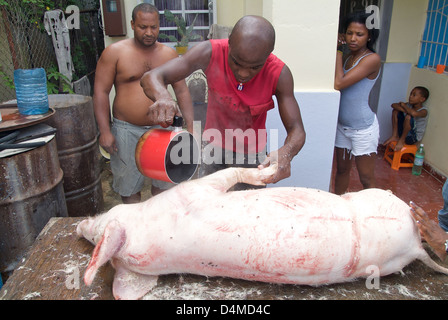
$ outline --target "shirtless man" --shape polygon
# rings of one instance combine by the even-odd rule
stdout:
[[[153,102],[145,94],[140,85],[140,79],[144,73],[178,56],[174,50],[162,44],[157,41],[159,32],[159,14],[157,8],[149,4],[144,3],[135,7],[132,14],[131,26],[135,37],[117,42],[107,47],[103,52],[97,64],[94,89],[94,110],[100,133],[99,143],[111,156],[111,168],[114,178],[113,187],[115,191],[121,195],[123,203],[141,202],[141,191],[145,178],[138,170],[135,163],[135,148],[139,138],[152,126],[159,125],[167,128],[172,122],[174,115],[182,115],[174,100],[169,109],[158,108],[154,111]],[[172,84],[188,130],[192,131],[193,121],[193,108],[191,99],[186,82],[182,79]],[[157,194],[170,187],[169,183],[153,180],[151,190],[153,195]],[[111,125],[109,95],[113,84],[117,93],[113,103],[113,120]]]
[[[290,176],[291,170],[291,161],[304,145],[306,136],[298,104],[294,95],[293,77],[289,68],[272,53],[275,43],[275,29],[266,19],[256,16],[245,16],[237,22],[228,40],[212,40],[201,42],[187,52],[182,58],[174,59],[163,65],[146,73],[142,78],[141,84],[147,96],[156,101],[154,105],[165,106],[171,103],[172,99],[166,89],[166,85],[183,78],[200,68],[206,73],[208,85],[208,98],[207,117],[204,131],[221,133],[221,138],[209,142],[219,151],[236,154],[235,145],[229,147],[225,141],[225,131],[232,130],[236,133],[235,140],[243,146],[246,159],[250,159],[249,155],[254,153],[258,155],[264,152],[266,142],[260,134],[256,143],[248,143],[243,135],[236,132],[264,132],[267,111],[274,108],[273,95],[277,97],[278,109],[288,136],[279,150],[273,150],[263,162],[258,156],[256,162],[244,163],[244,165],[259,166],[260,169],[277,163],[279,168],[274,175],[266,179],[264,183],[274,183]],[[202,162],[199,175],[205,175],[224,168],[221,163],[210,170],[206,169]],[[204,147],[203,157],[208,153]]]

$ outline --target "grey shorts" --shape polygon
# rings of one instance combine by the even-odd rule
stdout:
[[[135,151],[139,138],[150,129],[155,127],[147,126],[137,126],[114,118],[111,128],[111,131],[115,138],[118,150],[118,153],[111,155],[110,160],[111,169],[113,176],[113,190],[122,196],[128,197],[141,191],[143,187],[146,177],[141,174],[136,165],[135,158]],[[175,185],[168,182],[156,180],[152,180],[151,182],[153,186],[166,190]]]

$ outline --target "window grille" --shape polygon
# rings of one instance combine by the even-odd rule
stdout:
[[[423,58],[423,66],[435,70],[437,65],[447,65],[448,59],[448,25],[447,21],[448,15],[448,0],[430,0],[428,6],[427,19],[425,29],[421,43],[421,55]]]
[[[185,19],[187,27],[192,23],[197,13],[198,17],[194,25],[194,33],[201,36],[202,40],[206,40],[209,33],[210,27],[215,21],[215,17],[216,0],[147,0],[143,2],[150,2],[157,7],[160,13],[160,32],[169,35],[175,36],[179,41],[180,39],[178,34],[176,25],[174,23],[166,21],[164,14],[165,9],[170,10],[175,15],[180,15]],[[175,43],[171,42],[167,39],[159,39],[160,42],[165,42],[166,44],[175,45]]]

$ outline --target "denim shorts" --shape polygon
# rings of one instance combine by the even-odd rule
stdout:
[[[336,135],[335,146],[339,148],[350,150],[352,155],[357,156],[369,155],[372,153],[377,153],[378,144],[379,140],[379,126],[378,121],[376,115],[373,124],[369,127],[365,129],[355,129],[344,127],[338,123]]]
[[[410,121],[410,125],[411,129],[405,138],[405,143],[409,145],[412,145],[417,143],[418,142],[417,137],[415,126],[415,121],[414,117],[411,117]],[[403,132],[404,123],[406,115],[404,112],[398,112],[398,121],[397,126],[398,134],[401,138],[401,136]]]

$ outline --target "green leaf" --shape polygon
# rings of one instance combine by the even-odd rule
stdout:
[[[50,94],[57,94],[58,92],[58,86],[55,84],[51,82],[47,82],[47,93]]]
[[[187,33],[187,34],[191,34],[193,31],[194,25],[196,21],[197,17],[198,19],[198,15],[197,13],[193,21],[189,27]]]
[[[169,22],[174,22],[174,15],[171,11],[166,9],[164,12],[164,13],[166,20],[171,21]]]
[[[167,39],[172,42],[176,42],[178,41],[177,38],[171,35],[168,35],[161,33],[159,34],[159,38],[163,39]]]

